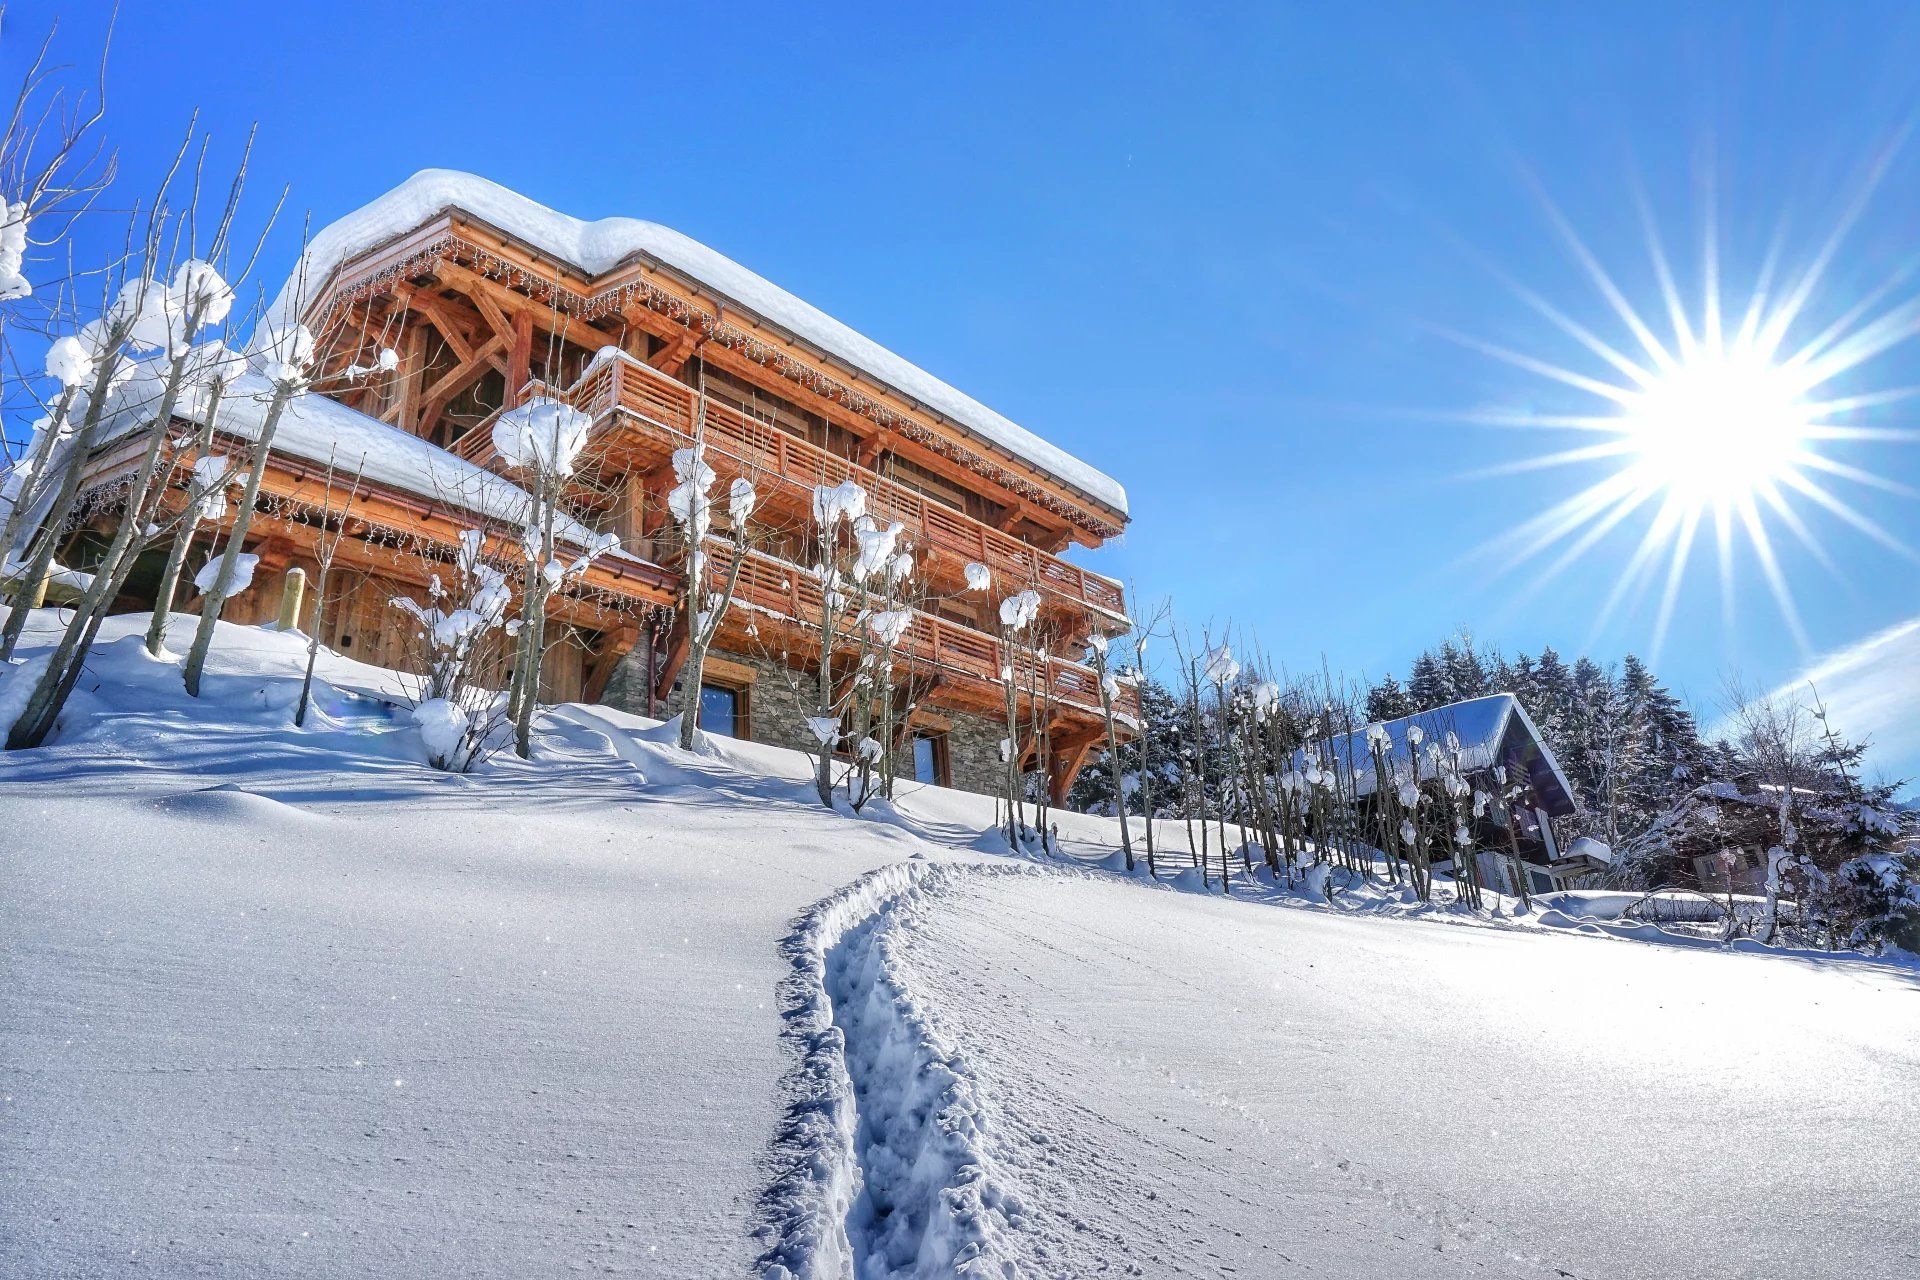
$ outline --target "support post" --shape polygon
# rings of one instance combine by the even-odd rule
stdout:
[[[290,631],[298,629],[306,582],[305,570],[298,566],[292,566],[285,571],[276,626],[280,631]]]

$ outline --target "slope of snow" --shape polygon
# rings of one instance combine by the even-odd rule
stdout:
[[[1920,1086],[1920,984],[1912,967],[1843,958],[1738,953],[1602,919],[1469,917],[1378,890],[1336,894],[1244,882],[1226,899],[1185,869],[1156,888],[1101,868],[1112,824],[1061,815],[1081,865],[1009,858],[994,835],[991,800],[925,787],[859,818],[811,802],[807,759],[773,747],[724,742],[687,756],[653,723],[590,706],[544,715],[535,756],[460,778],[427,770],[393,674],[327,655],[310,726],[287,723],[302,640],[267,628],[220,627],[203,704],[183,696],[176,662],[146,658],[136,615],[114,619],[53,745],[0,757],[0,1127],[0,1275],[765,1276],[1731,1275],[1902,1274],[1912,1269],[1920,1116],[1897,1103]],[[52,635],[52,613],[35,618],[28,657]]]
[[[1920,1011],[1914,977],[1844,962],[1808,962],[1317,912],[1258,910],[1208,896],[1142,894],[1129,885],[1048,877],[1032,881],[950,879],[897,943],[914,986],[987,1096],[985,1156],[1031,1215],[1017,1236],[1040,1274],[1089,1275],[1097,1261],[1135,1263],[1147,1274],[1227,1275],[1784,1276],[1911,1273],[1916,1249],[1909,1206],[1919,1188],[1920,1112],[1898,1103],[1920,1079]]]
[[[589,222],[563,214],[483,178],[458,171],[431,169],[420,172],[370,203],[321,229],[268,313],[264,323],[285,323],[299,319],[301,289],[317,288],[340,263],[418,227],[452,208],[461,210],[593,276],[644,254],[714,291],[728,301],[949,418],[994,445],[1037,466],[1122,514],[1127,511],[1125,491],[1116,481],[725,256],[683,234],[651,222],[619,217]]]

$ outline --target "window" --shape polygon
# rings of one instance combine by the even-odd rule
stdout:
[[[921,733],[913,737],[913,775],[916,780],[925,783],[944,786],[950,784],[947,734],[943,733]]]
[[[1553,892],[1555,887],[1553,879],[1549,874],[1535,870],[1529,870],[1528,875],[1531,887],[1531,893],[1544,894]]]
[[[746,723],[745,719],[746,699],[744,691],[718,684],[702,683],[699,712],[699,726],[704,732],[731,737],[746,737]]]

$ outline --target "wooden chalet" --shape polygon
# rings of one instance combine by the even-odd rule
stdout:
[[[263,556],[250,599],[256,621],[274,614],[277,574],[311,565],[319,475],[331,455],[339,473],[368,458],[346,557],[373,576],[337,614],[324,641],[350,656],[390,666],[400,662],[409,623],[388,601],[417,588],[451,556],[459,530],[482,524],[500,539],[514,539],[525,500],[492,453],[495,417],[536,394],[565,400],[593,417],[592,474],[576,496],[583,520],[620,536],[623,550],[598,562],[557,606],[569,642],[556,645],[546,673],[549,698],[606,702],[648,715],[672,705],[686,651],[666,508],[673,450],[690,444],[697,416],[719,479],[752,478],[775,535],[749,559],[696,701],[705,728],[789,746],[811,747],[795,679],[819,662],[817,582],[806,570],[812,488],[852,478],[867,490],[874,518],[899,521],[930,591],[909,632],[914,772],[927,780],[987,791],[996,785],[1004,729],[996,609],[1002,597],[1032,587],[1051,654],[1080,655],[1090,635],[1127,628],[1122,586],[1062,558],[1070,545],[1097,546],[1126,526],[1125,494],[1116,483],[716,252],[663,227],[621,218],[582,223],[473,176],[429,170],[314,236],[298,279],[276,302],[271,321],[301,320],[315,333],[325,361],[291,431],[284,422],[248,546]],[[1098,684],[1091,668],[1059,655],[1024,673],[1042,692],[1046,748],[1034,754],[1059,798],[1101,736]],[[89,483],[108,494],[142,441],[132,434],[100,451]],[[350,376],[380,346],[401,357],[392,375]],[[970,564],[992,570],[990,592],[965,589]],[[1133,690],[1122,689],[1122,714],[1134,715]],[[224,446],[244,447],[245,421]]]

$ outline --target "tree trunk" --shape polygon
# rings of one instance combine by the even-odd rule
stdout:
[[[1096,675],[1099,682],[1110,775],[1114,789],[1126,870],[1131,874],[1136,868],[1128,821],[1127,798],[1124,791],[1122,768],[1111,697],[1107,684],[1106,659],[1105,648],[1096,649]]]
[[[93,449],[104,411],[104,401],[113,376],[117,372],[121,358],[116,355],[102,358],[90,390],[87,409],[63,465],[60,489],[43,519],[32,557],[22,576],[23,582],[36,583],[45,577],[53,562],[61,530],[69,516],[77,496],[86,458]],[[0,661],[10,660],[29,613],[29,596],[17,592],[4,629],[0,634]],[[124,341],[125,332],[116,332],[114,342]]]
[[[224,609],[233,575],[251,520],[278,423],[296,389],[291,381],[283,381],[276,386],[256,444],[244,490],[212,587],[202,600],[199,621],[183,673],[184,685],[189,696],[199,697],[201,678],[215,628]]]
[[[329,552],[318,558],[318,570],[312,620],[308,636],[307,656],[301,689],[297,702],[294,723],[296,727],[303,727],[309,705],[311,688],[320,644],[320,637],[324,632],[328,585],[333,554]]]
[[[0,529],[0,567],[4,565],[29,511],[48,481],[44,469],[52,456],[57,438],[69,414],[76,389],[68,386],[60,395],[33,451],[23,462],[27,478]],[[32,582],[23,580],[23,588],[31,589]]]
[[[207,494],[194,492],[190,480],[187,506],[183,514],[155,595],[154,607],[146,638],[146,649],[157,658],[163,652],[173,604],[177,595],[179,577],[192,539],[197,529]],[[207,412],[197,440],[196,459],[206,456],[210,447],[222,388],[217,383],[210,394]]]

